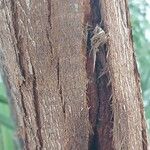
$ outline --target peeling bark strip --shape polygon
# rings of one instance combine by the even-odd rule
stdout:
[[[69,149],[76,150],[88,150],[89,130],[89,119],[88,108],[86,100],[86,88],[87,80],[85,68],[85,50],[82,46],[83,32],[83,20],[84,16],[83,9],[83,1],[79,0],[72,1],[52,0],[43,1],[39,0],[26,1],[22,0],[5,0],[3,9],[0,10],[0,19],[1,43],[0,41],[1,55],[3,58],[3,69],[7,71],[7,79],[10,84],[9,90],[10,90],[17,116],[18,122],[18,132],[19,136],[24,142],[23,149],[40,150],[40,149],[55,150]]]
[[[36,149],[38,149],[38,146],[40,150],[41,149],[43,148],[43,140],[41,130],[42,126],[40,118],[41,114],[40,113],[40,103],[38,97],[37,82],[36,75],[34,69],[35,68],[32,68],[33,72],[33,82],[32,80],[33,84],[33,97],[34,103],[33,101],[34,104],[36,117],[35,120],[36,118],[37,132],[37,137],[39,141],[39,145],[37,145]]]
[[[134,68],[136,67],[135,60],[133,54],[134,54],[131,33],[131,28],[130,24],[128,11],[127,0],[120,1],[116,0],[111,1],[109,0],[101,0],[101,6],[104,18],[104,25],[109,35],[109,42],[107,46],[109,52],[108,55],[108,61],[110,72],[112,84],[113,99],[112,100],[112,108],[114,116],[113,127],[113,140],[115,149],[132,150],[138,149],[139,150],[147,150],[147,144],[146,129],[144,125],[145,123],[142,100],[141,96],[139,79],[137,72]]]

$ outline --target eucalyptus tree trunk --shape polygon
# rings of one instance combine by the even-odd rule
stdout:
[[[6,82],[11,103],[15,111],[17,123],[17,131],[18,137],[22,142],[23,149],[32,150],[36,149],[39,150],[85,150],[90,149],[92,150],[121,149],[125,150],[132,149],[146,150],[147,145],[146,130],[144,117],[142,100],[140,91],[139,78],[136,68],[131,36],[131,28],[129,24],[128,12],[126,0],[120,1],[116,0],[112,1],[107,0],[103,1],[95,0],[76,0],[72,1],[68,0],[25,0],[3,0],[0,4],[0,39],[1,61],[2,67],[5,74]],[[97,53],[95,70],[93,71],[94,57],[90,54],[92,45],[90,41],[93,34],[93,30],[97,23],[101,25],[108,35],[108,41]]]

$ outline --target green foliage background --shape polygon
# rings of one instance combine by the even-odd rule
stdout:
[[[0,83],[0,150],[16,150],[15,147],[15,142],[13,141],[15,141],[14,137],[15,139],[14,132],[14,126],[13,122],[11,118],[12,118],[10,111],[10,110],[7,100],[5,88],[3,83]]]
[[[132,27],[134,43],[135,48],[138,67],[141,77],[141,83],[143,94],[145,110],[145,113],[148,125],[150,124],[150,77],[149,79],[150,73],[150,39],[146,38],[147,37],[145,35],[148,31],[150,36],[150,23],[146,18],[146,13],[149,8],[150,10],[150,6],[146,2],[145,0],[129,0],[129,5],[131,16]],[[11,113],[8,105],[5,88],[3,83],[1,81],[0,86],[0,150],[16,150],[17,148],[15,143],[15,137],[14,133],[15,129],[12,119]],[[150,129],[148,126],[148,130],[150,134]]]

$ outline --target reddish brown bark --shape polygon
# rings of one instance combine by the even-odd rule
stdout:
[[[147,141],[145,122],[143,112],[143,108],[138,75],[136,71],[136,67],[131,37],[131,27],[129,26],[127,5],[125,0],[121,1],[97,0],[77,0],[73,1],[67,0],[49,0],[45,1],[37,0],[28,1],[20,0],[6,0],[0,8],[0,27],[1,31],[0,36],[0,42],[2,66],[7,78],[8,86],[17,116],[19,137],[24,143],[24,149],[44,149],[85,150],[89,149],[93,150],[120,149],[133,149],[146,150],[147,146],[146,139]],[[100,50],[97,54],[96,65],[95,71],[93,73],[93,56],[89,55],[91,48],[91,44],[90,40],[93,35],[93,30],[96,25],[101,23],[102,27],[109,36],[108,42]]]

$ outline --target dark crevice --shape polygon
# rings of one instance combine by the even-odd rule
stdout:
[[[60,83],[60,68],[59,59],[58,57],[57,65],[56,69],[57,67],[57,85],[59,89]]]
[[[102,19],[100,12],[100,4],[99,0],[93,0],[89,1],[91,2],[90,6],[91,4],[92,16],[92,23],[95,28],[96,24],[100,24],[101,22],[101,17]]]
[[[21,103],[25,116],[23,118],[24,125],[25,127],[24,126],[25,133],[24,131],[25,135],[25,139],[20,139],[18,136],[19,140],[19,141],[21,145],[21,147],[24,147],[24,143],[26,145],[26,149],[29,150],[28,142],[28,138],[26,130],[26,126],[27,127],[25,118],[27,117],[27,112],[24,101],[23,93],[21,87],[22,89],[21,85],[19,89],[20,90],[21,98]]]
[[[43,146],[43,140],[41,130],[42,125],[41,124],[40,106],[40,103],[38,97],[37,84],[35,71],[33,66],[32,65],[33,75],[33,99],[35,111],[36,118],[34,119],[36,119],[37,129],[38,127],[37,131],[37,135],[39,142],[38,140],[39,144],[38,146],[38,143],[36,149],[39,150],[39,149],[42,150]]]
[[[27,116],[27,111],[24,103],[24,99],[22,89],[21,85],[19,88],[21,96],[21,99],[22,107],[24,111],[25,116]]]
[[[112,91],[111,82],[108,86],[108,84],[110,81],[109,72],[106,72],[102,77],[97,80],[97,85],[99,101],[99,106],[97,120],[97,132],[98,138],[97,136],[98,150],[101,146],[102,149],[113,149],[112,143],[113,139],[112,138],[112,134],[111,132],[113,128],[113,122],[112,105]],[[103,68],[103,67],[100,57],[101,59],[100,53],[98,54],[97,65],[96,71],[97,73],[97,79],[99,75],[99,74]]]
[[[98,23],[102,28],[102,20],[103,22],[100,12],[100,1],[98,0],[92,0],[90,1],[91,13],[91,20],[88,22],[91,22],[92,26],[91,30],[87,30],[87,37],[86,41],[87,41],[86,45],[87,51],[87,62],[86,66],[87,76],[90,81],[88,84],[87,89],[87,94],[88,100],[87,98],[89,109],[89,120],[92,126],[94,134],[89,136],[89,150],[112,149],[112,134],[109,132],[112,131],[113,125],[113,121],[111,103],[112,98],[110,98],[112,95],[111,86],[111,82],[108,86],[108,84],[110,81],[109,73],[106,68],[107,66],[107,62],[106,58],[107,54],[106,45],[105,45],[99,49],[99,53],[98,51],[96,57],[96,62],[95,71],[94,73],[91,71],[93,67],[93,57],[91,54],[89,57],[89,52],[91,49],[91,38],[93,35],[93,31],[95,27]],[[101,77],[99,75],[103,74]]]
[[[52,29],[51,20],[51,0],[47,0],[47,5],[48,3],[47,7],[48,5],[48,13],[49,11],[48,17],[48,21],[50,28],[51,29]]]
[[[95,98],[96,102],[95,101],[95,106],[90,108],[92,109],[90,110],[89,111],[89,117],[90,117],[89,119],[92,125],[94,134],[92,135],[90,135],[89,144],[89,150],[96,150],[100,149],[100,145],[98,143],[98,138],[99,138],[97,129],[99,114],[100,103],[99,102],[99,96],[97,88],[97,84],[96,71],[94,74],[88,71],[88,76],[91,78],[95,78],[95,80],[93,80],[93,85],[89,84],[88,86],[90,86],[87,88],[92,89],[89,87],[96,87],[94,88],[95,90],[95,94],[97,98]],[[93,29],[88,31],[88,35],[89,35],[87,40],[87,51],[89,51],[88,49],[91,49],[91,38],[93,35],[93,33],[92,32],[97,24],[100,24],[101,21],[100,10],[99,0],[92,0],[90,1],[91,9],[91,16],[92,16],[91,20]],[[90,95],[90,96],[91,101],[90,99],[91,102],[93,98],[92,96],[94,95]],[[96,64],[97,66],[97,62],[96,60]],[[89,92],[88,96],[89,98],[89,94],[90,94]],[[90,105],[92,104],[90,101]],[[94,112],[94,116],[93,114]],[[93,121],[94,119],[94,123]]]
[[[60,99],[61,98],[62,109],[64,116],[64,120],[66,117],[66,107],[65,109],[66,105],[66,104],[63,98],[62,87],[61,85],[59,88]]]
[[[49,29],[46,29],[46,35],[49,45],[51,54],[53,55],[53,51],[52,44],[50,36],[50,35],[49,31],[50,33]]]
[[[13,48],[14,48],[16,57],[16,63],[20,66],[18,58],[18,52],[16,44],[14,44],[15,43],[13,35],[14,35],[12,29],[14,26],[14,24],[12,28],[11,27],[9,20],[8,15],[9,14],[5,13],[7,25],[8,25],[8,30],[9,28],[11,38],[13,43]],[[13,12],[13,9],[15,8],[12,8],[14,4],[12,4],[11,7],[11,11]],[[6,1],[5,3],[7,7],[9,7]],[[12,17],[13,17],[13,13],[12,13]],[[5,11],[4,10],[4,12],[5,12]],[[13,19],[12,18],[12,20],[13,20]]]
[[[24,101],[23,93],[21,88],[23,87],[21,86],[26,84],[27,80],[26,77],[27,79],[28,74],[25,69],[26,68],[25,63],[26,65],[26,60],[23,58],[25,58],[24,53],[25,53],[22,47],[23,47],[22,42],[22,38],[20,34],[19,36],[19,32],[18,15],[18,10],[17,5],[15,1],[16,0],[12,0],[9,2],[11,2],[12,20],[12,21],[14,32],[15,37],[11,39],[14,41],[14,45],[16,45],[16,47],[14,47],[16,51],[16,54],[17,62],[19,66],[21,73],[22,77],[26,80],[21,81],[24,82],[20,86],[21,100],[23,109],[26,116],[27,118],[27,112],[26,107]],[[35,111],[37,128],[37,135],[38,139],[37,144],[38,142],[36,149],[38,150],[43,148],[43,141],[41,131],[40,111],[39,101],[38,96],[37,87],[35,71],[32,65],[33,75],[32,85],[33,87],[33,98]],[[24,123],[26,126],[26,123],[24,119]],[[27,142],[27,139],[26,139],[25,138],[25,142]],[[26,144],[26,148],[28,145],[29,144]],[[26,137],[27,138],[27,135]]]
[[[51,53],[53,56],[53,54],[52,44],[50,36],[50,32],[52,28],[51,19],[51,0],[47,0],[47,4],[48,8],[47,7],[48,11],[48,21],[49,27],[46,31],[46,35],[49,43]]]
[[[18,10],[17,5],[15,1],[16,0],[12,0],[10,1],[11,3],[12,19],[12,21],[14,32],[15,38],[14,45],[16,42],[17,51],[16,49],[16,54],[17,60],[21,73],[21,74],[25,80],[25,70],[23,66],[24,66],[23,62],[24,58],[24,53],[22,49],[22,39],[20,35],[19,37],[19,32],[18,17]]]
[[[64,116],[64,120],[66,117],[66,109],[65,111],[66,107],[65,109],[66,105],[66,102],[64,101],[63,94],[62,86],[60,84],[60,66],[59,59],[58,57],[57,66],[57,83],[58,81],[57,85],[59,90],[60,100],[61,98],[62,109]]]
[[[19,30],[18,19],[18,15],[17,11],[18,11],[17,5],[15,1],[16,0],[12,0],[10,1],[11,5],[12,19],[12,24],[14,25],[12,25],[14,32],[15,37],[11,37],[13,42],[14,48],[16,55],[16,61],[18,64],[21,74],[21,76],[23,76],[19,78],[23,78],[22,77],[25,79],[25,71],[23,62],[24,58],[22,57],[24,57],[24,53],[22,49],[22,40],[20,35],[19,37]],[[26,128],[27,127],[25,118],[27,117],[27,111],[25,106],[23,94],[22,89],[22,85],[26,83],[25,82],[25,81],[21,79],[22,84],[20,82],[19,88],[21,96],[21,102],[22,106],[21,106],[23,109],[25,116],[23,118],[25,134],[25,139],[21,139],[18,137],[20,143],[23,148],[24,144],[26,144],[26,146],[25,146],[27,150],[31,149],[28,146],[28,139],[27,135]],[[6,23],[8,24],[9,29],[12,34],[10,35],[14,34],[11,32],[13,32],[9,23],[10,22]],[[6,14],[7,20],[9,19],[8,18]],[[23,140],[25,141],[22,141]]]

